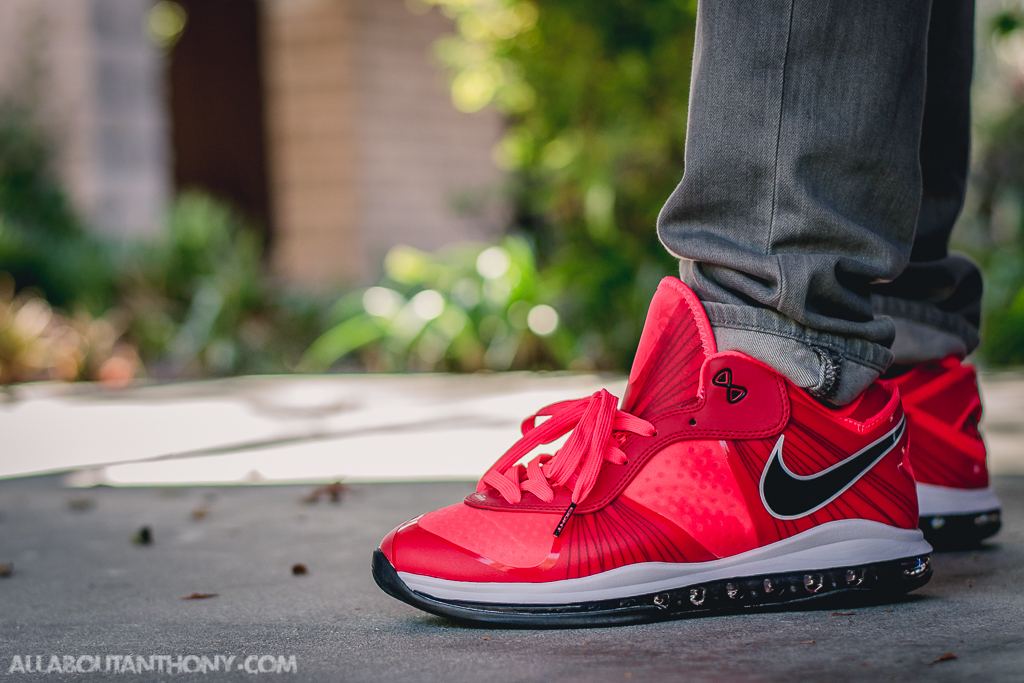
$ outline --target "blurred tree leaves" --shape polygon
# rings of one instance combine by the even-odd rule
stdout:
[[[981,86],[999,94],[994,99],[984,90],[976,99],[975,147],[970,191],[959,235],[960,246],[971,253],[982,265],[985,277],[985,299],[981,353],[985,361],[993,365],[1024,365],[1024,11],[1019,7],[1010,7],[987,18],[982,27],[991,40],[978,44],[993,63],[981,75]]]
[[[496,164],[510,172],[516,231],[528,236],[536,251],[540,272],[555,305],[575,340],[571,355],[576,367],[628,369],[649,300],[661,276],[677,272],[677,263],[659,243],[655,230],[656,214],[682,176],[696,3],[689,0],[610,0],[598,3],[570,0],[535,4],[527,0],[426,0],[457,22],[458,34],[438,41],[435,53],[450,69],[453,104],[466,112],[493,105],[508,117],[509,130],[494,152]]]
[[[46,137],[35,123],[30,109],[8,100],[0,103],[0,270],[12,274],[20,287],[32,286],[40,289],[51,303],[60,306],[83,306],[95,314],[107,308],[112,300],[114,284],[109,259],[109,251],[96,239],[86,234],[71,208],[68,198],[52,171],[50,160],[52,152]]]
[[[385,260],[385,278],[376,286],[348,294],[337,303],[331,313],[333,324],[305,353],[299,368],[308,371],[324,371],[348,353],[358,351],[362,366],[371,371],[410,371],[439,370],[458,371],[565,368],[574,358],[574,337],[559,322],[557,313],[544,302],[552,298],[537,270],[531,246],[521,237],[510,236],[499,245],[457,243],[431,254],[402,245],[391,249]]]
[[[290,371],[319,329],[320,305],[315,300],[276,288],[263,269],[263,244],[259,236],[241,221],[231,207],[201,192],[189,191],[179,196],[168,217],[166,230],[156,241],[136,244],[128,251],[119,280],[119,304],[131,321],[126,337],[135,345],[154,372],[174,376],[198,376]]]

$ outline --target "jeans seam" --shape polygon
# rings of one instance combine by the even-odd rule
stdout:
[[[841,381],[843,357],[836,350],[811,344],[810,349],[819,357],[819,380],[817,386],[809,388],[809,392],[826,401],[833,399],[838,391]]]
[[[781,132],[783,120],[785,93],[786,74],[793,21],[794,7],[795,0],[790,0],[790,5],[787,30],[786,44],[783,57],[776,138],[775,142],[772,197],[768,228],[765,245],[765,255],[770,254],[771,244],[775,219],[775,214],[778,191],[779,159],[779,152],[781,144]]]
[[[845,359],[883,372],[888,365],[876,363],[858,354],[850,352],[848,348],[837,348],[841,345],[828,339],[811,341],[793,334],[789,334],[756,325],[741,325],[712,322],[712,328],[725,328],[743,331],[753,331],[795,341],[812,349],[815,347],[826,348],[839,354]]]

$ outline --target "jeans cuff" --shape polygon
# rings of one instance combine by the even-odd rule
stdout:
[[[708,302],[704,306],[709,318],[719,351],[735,350],[744,353],[772,367],[795,385],[805,389],[818,398],[836,405],[844,405],[856,399],[892,362],[893,354],[883,346],[861,339],[825,334],[802,325],[770,309]]]
[[[940,359],[950,355],[957,355],[962,358],[976,349],[980,342],[979,329],[960,315],[943,311],[928,303],[886,296],[872,295],[872,305],[876,316],[889,316],[895,321],[896,333],[892,348],[895,364],[908,364]]]

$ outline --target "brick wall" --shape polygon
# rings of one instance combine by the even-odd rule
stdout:
[[[402,0],[270,0],[266,7],[265,47],[271,180],[275,210],[275,267],[286,279],[312,285],[365,281],[376,276],[382,257],[390,246],[400,243],[431,249],[457,240],[490,238],[501,228],[501,205],[467,215],[452,208],[456,194],[495,189],[501,178],[490,160],[491,148],[503,132],[501,119],[492,111],[467,116],[452,108],[443,71],[430,52],[433,41],[453,28],[439,13],[412,14]]]
[[[502,228],[504,214],[500,202],[488,202],[481,211],[464,212],[454,207],[459,194],[481,197],[495,191],[501,178],[491,162],[491,151],[504,126],[495,111],[466,115],[452,108],[443,71],[430,52],[433,41],[453,28],[436,10],[421,15],[409,11],[404,0],[261,0],[263,12],[263,66],[266,102],[267,146],[274,229],[273,268],[287,280],[310,286],[368,281],[377,276],[382,257],[389,247],[400,242],[428,249],[463,239],[489,239]],[[147,41],[142,26],[151,0],[0,0],[0,93],[23,89],[26,60],[36,55],[43,66],[41,113],[60,150],[59,169],[79,208],[97,230],[115,234],[146,234],[156,231],[170,195],[171,162],[164,82],[164,56]]]
[[[84,218],[98,231],[114,235],[151,234],[157,230],[170,193],[170,179],[166,113],[164,108],[162,58],[158,50],[148,42],[142,29],[149,0],[1,0],[0,5],[0,96],[36,100],[39,118],[56,144],[58,171]]]
[[[365,273],[360,236],[356,184],[354,101],[357,89],[352,56],[355,28],[349,0],[275,0],[266,4],[264,44],[270,184],[273,195],[275,238],[274,266],[288,280],[309,285],[362,279]]]
[[[468,115],[453,108],[444,71],[431,52],[435,39],[453,31],[452,23],[435,10],[422,14],[412,14],[403,0],[358,0],[357,71],[359,76],[358,119],[359,176],[365,253],[371,268],[377,267],[387,248],[399,242],[430,250],[458,240],[490,238],[504,228],[502,207],[489,203],[470,214],[454,210],[459,194],[469,194],[478,200],[494,193],[502,179],[491,160],[491,150],[503,132],[502,118],[491,109]]]

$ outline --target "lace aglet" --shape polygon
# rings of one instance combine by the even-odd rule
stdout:
[[[577,507],[577,503],[571,503],[563,515],[559,523],[553,533],[554,537],[559,537],[569,519]]]

